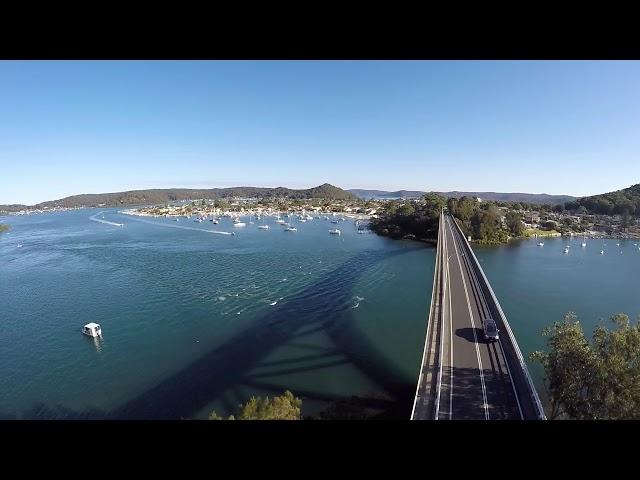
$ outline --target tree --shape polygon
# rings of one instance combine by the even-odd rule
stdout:
[[[497,232],[498,228],[497,221],[498,223],[498,216],[495,207],[491,207],[486,210],[478,210],[471,219],[471,225],[474,238],[481,240],[492,240]]]
[[[522,222],[522,218],[520,214],[514,211],[508,211],[505,216],[505,222],[510,232],[513,236],[519,236],[523,234],[524,226]]]
[[[422,198],[424,205],[429,212],[435,215],[439,215],[442,208],[446,206],[446,200],[441,196],[432,192],[425,194]]]
[[[240,412],[235,416],[230,416],[227,420],[300,420],[302,400],[294,396],[288,389],[283,395],[272,398],[251,397],[245,404],[240,406]],[[214,410],[208,418],[212,420],[220,420],[222,419]]]
[[[469,197],[464,196],[459,199],[457,205],[456,212],[455,216],[461,220],[462,222],[466,222],[470,220],[476,208],[477,201]]]
[[[550,406],[549,418],[598,419],[640,419],[640,325],[630,325],[628,316],[624,314],[614,315],[611,319],[615,326],[614,330],[610,331],[603,325],[598,326],[594,331],[592,344],[587,340],[575,314],[567,313],[563,320],[544,330],[542,334],[548,337],[549,352],[538,351],[531,354],[530,358],[543,366],[545,374],[544,383],[549,396]]]

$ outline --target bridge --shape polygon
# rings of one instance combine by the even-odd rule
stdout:
[[[411,418],[417,420],[542,420],[547,419],[521,352],[505,315],[473,251],[455,219],[443,210],[440,216],[433,288],[421,368]],[[493,317],[499,331],[499,341],[487,342],[484,338],[484,320]]]

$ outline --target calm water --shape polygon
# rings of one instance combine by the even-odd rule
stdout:
[[[315,413],[333,399],[354,395],[370,399],[370,404],[405,419],[410,413],[421,356],[433,273],[434,250],[414,242],[392,241],[372,234],[358,235],[351,220],[337,225],[344,233],[339,237],[327,234],[335,225],[321,219],[297,224],[298,233],[286,233],[269,218],[270,230],[262,231],[256,224],[234,229],[229,218],[216,225],[184,219],[136,218],[105,209],[104,221],[124,224],[123,228],[100,222],[102,209],[8,218],[13,230],[0,236],[0,418],[205,418],[212,409],[225,415],[252,394],[274,394],[289,388],[304,399],[304,414]],[[515,242],[506,247],[474,248],[510,321],[524,355],[545,345],[540,331],[568,311],[576,311],[588,333],[615,313],[624,311],[634,318],[640,314],[640,250],[629,240],[587,240],[587,248],[580,247],[581,239],[544,239],[545,247],[537,247],[538,240]],[[81,327],[92,320],[102,325],[104,338],[98,342],[80,334]],[[236,231],[236,236],[217,235],[205,230]],[[541,371],[531,369],[539,386]],[[572,244],[569,255],[562,252],[565,244]]]
[[[320,219],[296,224],[298,233],[285,232],[269,218],[270,230],[257,230],[258,223],[235,229],[228,218],[217,224],[159,218],[141,218],[118,214],[116,210],[89,210],[6,218],[13,229],[0,237],[0,418],[205,418],[212,409],[226,415],[252,394],[275,394],[289,388],[304,399],[304,414],[312,414],[334,399],[354,395],[370,399],[370,404],[384,410],[400,408],[399,416],[409,416],[420,361],[433,272],[434,250],[413,242],[395,242],[372,234],[358,235],[353,221],[340,222],[341,237],[327,234],[335,225]],[[79,333],[82,326],[92,321],[102,324],[103,340],[94,340]],[[206,230],[236,231],[236,236],[218,235]],[[105,222],[124,223],[122,228]]]
[[[613,327],[609,319],[614,313],[628,313],[634,323],[640,313],[640,253],[638,240],[555,238],[542,240],[545,246],[536,246],[540,239],[513,242],[507,246],[492,248],[475,247],[474,250],[508,318],[523,354],[527,356],[531,351],[545,348],[545,338],[541,336],[542,329],[560,319],[570,310],[577,314],[589,339],[598,323]],[[542,372],[538,365],[533,365],[531,370],[539,392],[543,397]],[[570,245],[569,253],[564,254],[565,245]],[[588,246],[581,247],[583,240]]]

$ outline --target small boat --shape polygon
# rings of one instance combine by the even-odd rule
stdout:
[[[96,337],[101,337],[102,334],[100,325],[92,322],[84,326],[82,332],[84,334],[95,338]]]
[[[276,221],[276,223],[280,224],[284,224],[286,223],[285,220],[284,220],[280,218],[279,217]]]
[[[246,226],[246,223],[244,222],[238,221],[234,221],[234,227],[242,227]]]
[[[302,218],[298,220],[303,223],[306,222],[306,219]]]
[[[540,242],[536,245],[540,246],[544,246],[544,243],[542,242]]]
[[[288,226],[290,227],[285,228],[285,231],[297,232],[297,228],[295,227]]]
[[[586,247],[586,243],[584,241],[581,245],[582,247]]]
[[[267,225],[261,225],[257,227],[260,229],[267,229],[271,228]]]
[[[600,252],[601,256],[602,255],[604,254],[604,250],[602,249]]]
[[[342,232],[338,229],[332,229],[334,230],[329,230],[329,233],[332,234],[340,235],[341,233]]]
[[[332,220],[331,223],[333,224],[337,224],[340,223],[336,220]]]
[[[616,243],[617,246],[620,246],[620,243]]]
[[[569,247],[567,246],[566,247],[565,245],[564,252],[566,255],[569,251]]]

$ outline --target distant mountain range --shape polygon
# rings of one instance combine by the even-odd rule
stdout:
[[[454,191],[450,192],[434,192],[449,199],[450,197],[459,198],[463,196],[477,197],[486,200],[510,202],[523,202],[539,204],[558,204],[576,200],[576,197],[565,195],[532,194],[526,193],[508,193],[486,192],[467,192]],[[391,191],[356,189],[351,189],[347,191],[363,199],[402,198],[418,198],[427,193],[423,191],[411,191],[405,190]]]
[[[18,204],[0,205],[0,212],[13,212],[31,208],[37,209],[59,207],[72,208],[76,207],[115,206],[150,204],[161,204],[174,201],[197,199],[210,199],[236,197],[247,198],[262,198],[317,199],[340,200],[398,198],[418,198],[428,192],[406,190],[392,191],[357,189],[344,190],[326,183],[309,189],[291,189],[283,187],[270,188],[264,187],[238,187],[203,189],[152,189],[100,194],[88,194],[76,195],[57,200],[44,202],[31,206]],[[534,194],[524,193],[472,192],[453,191],[449,192],[434,192],[446,198],[468,196],[489,200],[509,202],[523,202],[537,204],[564,204],[568,202],[567,208],[574,209],[581,205],[596,213],[620,213],[623,209],[640,216],[640,183],[622,190],[585,197],[577,197],[565,195]]]
[[[301,199],[356,200],[354,195],[338,187],[326,183],[309,189],[291,189],[283,187],[270,188],[258,187],[238,187],[203,189],[152,189],[100,194],[86,194],[76,195],[57,200],[43,202],[30,207],[25,205],[0,205],[0,211],[12,212],[30,208],[37,209],[59,207],[70,208],[81,207],[138,205],[143,204],[161,204],[174,201],[197,199],[210,199],[236,197],[245,198],[278,198]]]

